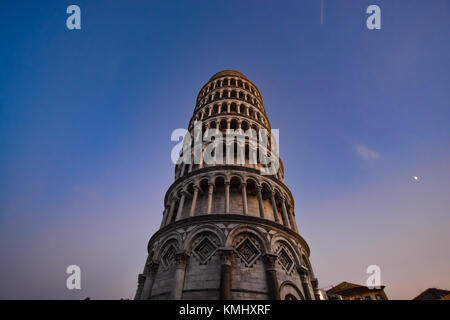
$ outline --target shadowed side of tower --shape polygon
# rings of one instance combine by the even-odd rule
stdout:
[[[270,135],[270,126],[259,89],[241,73],[230,69],[215,74],[200,90],[188,129],[191,139],[185,139],[186,143],[175,168],[175,180],[166,193],[161,227],[151,238],[148,244],[148,256],[143,272],[139,277],[135,299],[318,299],[318,284],[309,261],[310,252],[306,241],[299,235],[295,219],[294,202],[290,191],[284,183],[284,168],[273,147],[275,142]],[[278,166],[272,166],[273,172],[267,175],[265,155],[277,160]],[[262,153],[258,150],[262,132],[269,132],[267,144]],[[217,147],[217,137],[234,132],[233,139],[223,141],[223,147]]]

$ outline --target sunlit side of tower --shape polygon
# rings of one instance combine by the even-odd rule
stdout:
[[[148,244],[148,256],[143,272],[139,277],[135,299],[319,299],[318,284],[309,261],[310,251],[306,242],[298,233],[294,210],[294,200],[290,191],[284,183],[284,170],[281,160],[275,155],[279,161],[279,169],[268,176],[261,171],[265,167],[251,139],[230,142],[228,150],[224,144],[223,158],[229,150],[234,150],[232,163],[225,161],[205,162],[205,155],[212,141],[204,141],[209,132],[225,133],[229,130],[258,133],[264,129],[270,133],[270,124],[266,115],[261,94],[254,84],[238,71],[226,70],[214,75],[200,90],[188,129],[192,137],[192,148],[183,152],[191,152],[192,160],[196,157],[201,161],[184,163],[182,155],[175,168],[175,180],[166,193],[161,227],[151,238]],[[194,134],[194,125],[201,123],[200,136]],[[269,146],[265,153],[270,154],[270,148],[273,138],[269,138]],[[245,161],[237,161],[240,152]],[[199,138],[200,144],[194,145]]]

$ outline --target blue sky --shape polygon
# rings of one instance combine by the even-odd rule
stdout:
[[[172,130],[187,127],[199,89],[215,73],[224,69],[238,69],[259,87],[272,128],[280,128],[280,152],[285,167],[286,183],[295,197],[298,228],[311,247],[311,260],[321,288],[344,281],[365,283],[367,265],[379,264],[389,298],[410,299],[429,287],[450,288],[449,264],[450,222],[450,89],[450,2],[443,0],[425,1],[325,0],[324,24],[320,25],[320,1],[238,1],[1,1],[0,6],[0,228],[1,279],[0,298],[132,298],[145,260],[147,240],[160,226],[164,193],[173,181],[174,167],[170,160]],[[82,271],[82,291],[68,291],[65,286],[67,265],[78,264]],[[73,31],[66,29],[66,9],[71,3],[81,6],[82,29]],[[382,30],[370,31],[365,27],[367,5],[381,6]]]

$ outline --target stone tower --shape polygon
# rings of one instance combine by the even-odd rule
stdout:
[[[138,288],[134,299],[319,299],[316,280],[309,259],[310,252],[307,243],[299,234],[295,220],[294,201],[290,191],[284,183],[284,171],[282,163],[272,148],[276,142],[269,134],[268,143],[262,153],[278,160],[278,166],[271,166],[274,172],[267,174],[267,162],[262,161],[263,157],[257,150],[261,132],[270,132],[270,126],[259,89],[240,72],[225,70],[215,74],[200,90],[188,129],[192,139],[184,139],[185,143],[175,170],[175,180],[166,193],[161,227],[151,238],[148,244],[148,256],[143,272],[138,278]],[[233,130],[245,140],[224,141],[221,155],[218,148],[211,152],[211,146],[220,140],[209,138],[215,134],[227,134]]]

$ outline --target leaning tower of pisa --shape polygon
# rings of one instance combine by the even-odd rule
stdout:
[[[200,90],[188,129],[189,133],[175,168],[175,179],[165,195],[161,227],[150,239],[148,245],[148,256],[142,273],[138,277],[138,287],[134,298],[138,300],[156,299],[319,299],[318,284],[309,261],[310,252],[307,243],[298,233],[294,209],[294,200],[290,191],[284,183],[284,168],[277,154],[273,137],[269,134],[264,146],[260,145],[262,131],[270,133],[270,126],[259,89],[240,72],[225,70],[215,74]],[[217,136],[223,135],[235,132],[235,138],[224,141],[219,148]],[[264,161],[264,156],[278,160],[271,163]]]

